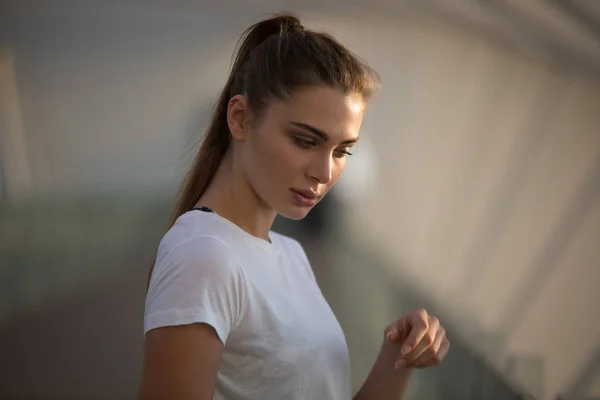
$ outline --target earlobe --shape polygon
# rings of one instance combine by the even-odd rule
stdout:
[[[229,129],[234,140],[242,141],[246,138],[247,118],[247,103],[245,98],[240,95],[235,95],[229,102],[227,108],[227,121]]]

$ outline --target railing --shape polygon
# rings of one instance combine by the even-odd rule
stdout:
[[[148,202],[135,200],[95,200],[59,202],[39,201],[14,205],[0,202],[0,312],[0,318],[43,302],[47,299],[74,286],[111,272],[110,270],[128,264],[123,260],[136,259],[140,263],[140,253],[148,253],[146,258],[150,261],[151,253],[162,233],[170,209],[167,201]],[[368,373],[377,354],[382,338],[383,328],[404,313],[422,303],[401,290],[384,272],[380,261],[364,250],[354,245],[342,234],[327,234],[320,236],[302,234],[303,223],[290,223],[278,219],[275,229],[299,238],[304,243],[323,291],[345,331],[351,356],[354,390],[358,388]],[[514,388],[463,343],[453,338],[449,330],[453,348],[441,366],[417,372],[409,390],[409,398],[428,400],[446,399],[481,400],[522,399],[527,397]]]
[[[145,263],[149,264],[168,217],[169,205],[163,200],[154,201],[142,198],[90,198],[61,200],[49,199],[22,200],[15,204],[0,200],[0,325],[6,319],[44,304],[47,300],[69,296],[72,291],[83,285],[94,282],[124,266]]]
[[[349,231],[340,226],[328,230],[320,236],[314,236],[314,230],[308,234],[298,234],[297,227],[282,220],[277,227],[280,232],[299,237],[311,259],[320,286],[345,331],[352,361],[354,390],[356,391],[368,373],[380,346],[384,328],[404,313],[423,304],[420,300],[405,292],[386,274],[380,259],[354,243],[343,233]],[[451,329],[447,334],[452,342],[452,348],[444,362],[437,367],[418,371],[415,375],[408,392],[408,399],[438,400],[447,399],[480,400],[531,399],[532,397],[516,387],[464,343],[453,337]]]

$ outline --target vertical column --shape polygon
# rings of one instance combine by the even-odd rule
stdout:
[[[12,53],[9,46],[5,43],[0,43],[0,197],[12,199],[27,195],[31,189],[31,174],[24,127]]]

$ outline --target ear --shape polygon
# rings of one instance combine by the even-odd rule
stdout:
[[[241,95],[233,96],[228,103],[227,114],[227,121],[229,129],[234,140],[242,141],[246,138],[250,123],[251,112],[246,98]]]

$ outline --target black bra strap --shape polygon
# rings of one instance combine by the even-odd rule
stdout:
[[[190,210],[191,211],[196,210],[206,212],[214,212],[213,210],[207,207],[203,206],[199,207],[195,207]]]

